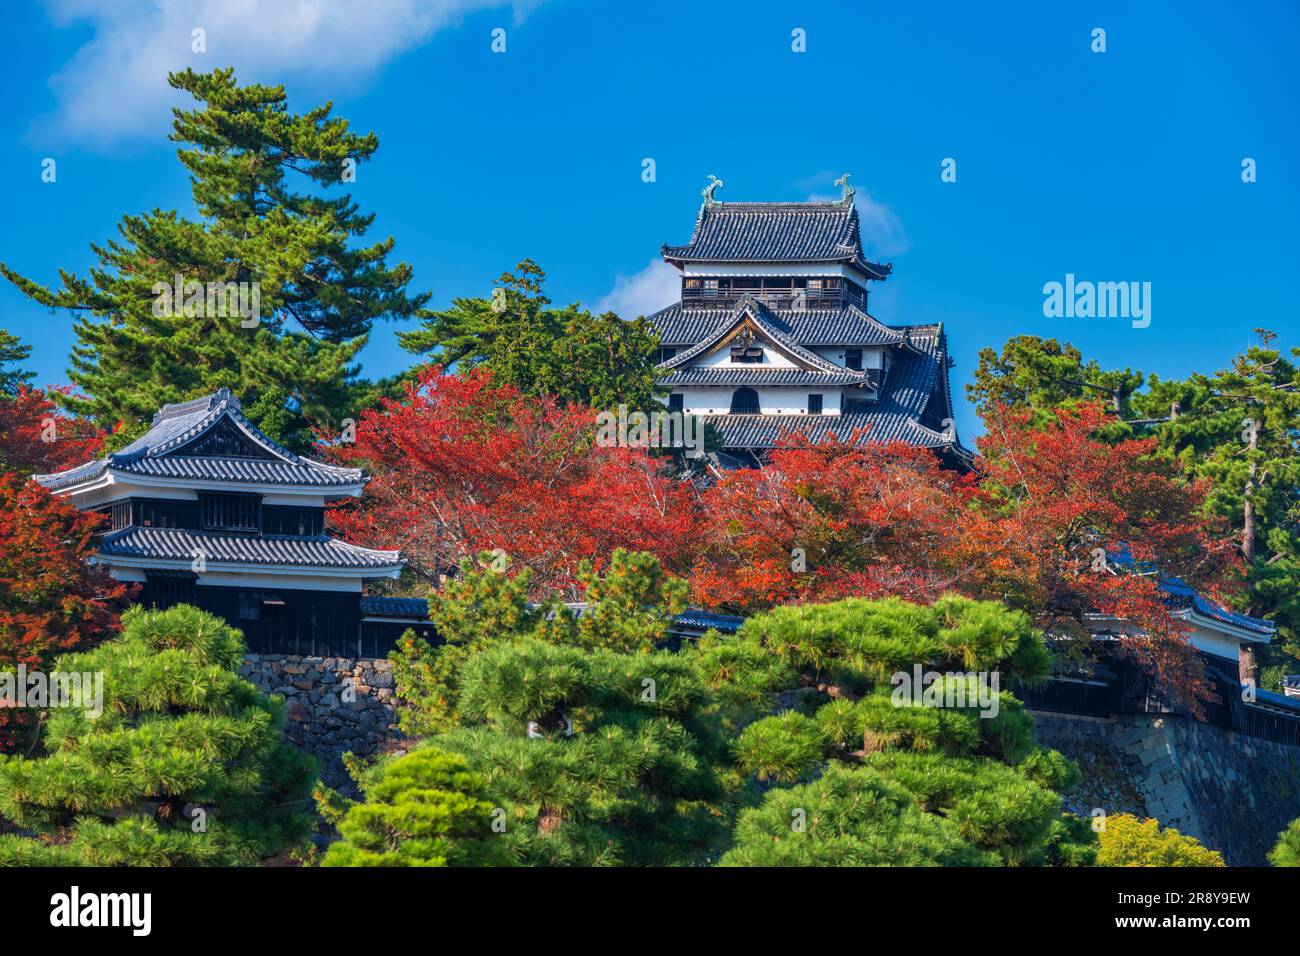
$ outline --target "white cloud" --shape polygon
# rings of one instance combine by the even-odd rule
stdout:
[[[361,82],[383,65],[474,11],[511,6],[515,23],[544,0],[371,0],[112,0],[45,0],[52,20],[60,27],[83,21],[91,23],[95,35],[49,80],[59,104],[56,111],[35,121],[29,136],[40,143],[75,142],[80,145],[103,146],[141,135],[154,136],[169,130],[171,106],[185,98],[167,85],[167,71],[192,67],[199,71],[233,65],[241,82],[279,83],[294,80],[327,80],[335,91],[340,83]],[[205,30],[206,53],[192,51],[192,30]],[[486,52],[490,38],[481,38]]]
[[[677,301],[681,292],[681,277],[678,271],[660,258],[654,258],[645,268],[630,276],[618,275],[613,290],[596,303],[595,312],[599,314],[611,310],[624,319],[632,319],[642,315],[648,315]]]
[[[854,203],[858,210],[860,222],[860,229],[864,250],[870,255],[883,258],[895,256],[907,250],[909,243],[900,219],[890,206],[873,198],[870,193],[860,187],[855,187]],[[808,201],[834,201],[840,199],[839,195],[811,195]]]

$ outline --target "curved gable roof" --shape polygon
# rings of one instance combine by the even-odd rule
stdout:
[[[666,371],[678,370],[688,366],[701,355],[709,353],[729,338],[737,328],[750,322],[779,349],[808,370],[844,376],[847,370],[803,347],[789,333],[780,318],[751,296],[745,295],[710,333],[693,346],[661,364],[660,368]],[[866,371],[858,373],[855,380],[866,381]]]
[[[211,395],[190,401],[165,405],[156,413],[149,431],[112,455],[59,473],[35,476],[35,481],[52,490],[67,488],[95,478],[109,470],[154,477],[275,484],[299,484],[333,487],[358,485],[365,480],[360,469],[337,467],[302,457],[278,444],[244,416],[238,399],[224,387]],[[264,458],[188,455],[182,452],[226,421],[244,438],[268,457]]]
[[[842,263],[852,265],[872,279],[884,280],[893,267],[873,262],[864,255],[861,243],[859,214],[853,203],[837,202],[728,203],[708,202],[701,206],[690,243],[679,246],[664,245],[661,251],[665,261],[678,266],[691,262],[706,263]]]

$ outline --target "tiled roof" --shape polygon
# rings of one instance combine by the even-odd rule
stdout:
[[[737,304],[726,319],[721,322],[707,335],[690,348],[661,363],[660,368],[667,370],[685,368],[699,355],[706,354],[730,335],[735,328],[747,320],[751,321],[777,346],[809,370],[842,375],[849,371],[801,345],[773,312],[761,303],[746,295]],[[865,381],[865,372],[858,375],[859,381]]]
[[[859,429],[865,429],[862,441],[903,441],[919,447],[948,448],[965,461],[971,455],[952,435],[921,424],[922,416],[938,421],[950,416],[950,408],[928,408],[942,374],[945,389],[947,381],[947,344],[940,324],[897,328],[880,327],[894,336],[899,344],[889,351],[891,361],[876,400],[867,408],[835,415],[704,415],[699,417],[717,427],[726,449],[763,449],[775,447],[787,434],[798,432],[817,442],[833,434],[839,440],[846,440]],[[799,380],[782,381],[780,369],[675,369],[659,381],[665,386],[754,384],[831,386],[844,383],[836,378],[852,371],[827,363],[833,371],[784,370]],[[708,339],[662,365],[666,369],[679,364],[689,366],[692,357],[729,330],[735,318],[725,326],[718,324]],[[762,321],[772,325],[771,310],[762,309]]]
[[[717,428],[727,448],[765,449],[775,447],[784,436],[795,433],[802,434],[814,442],[826,441],[832,433],[837,440],[846,441],[859,429],[866,429],[861,441],[881,442],[901,440],[918,447],[943,448],[955,444],[948,436],[923,426],[906,414],[882,409],[878,410],[845,412],[837,415],[777,415],[769,414],[747,415],[704,415],[698,417]]]
[[[805,310],[774,309],[765,306],[765,320],[805,347],[834,345],[867,346],[900,344],[905,338],[903,330],[887,327],[854,305],[848,305],[841,309]],[[736,308],[712,309],[687,309],[679,302],[649,316],[648,321],[660,332],[660,344],[667,346],[693,346],[735,316]]]
[[[240,404],[228,389],[221,389],[211,395],[188,402],[165,405],[155,416],[148,432],[120,450],[106,457],[59,473],[35,476],[39,483],[52,490],[64,489],[98,477],[107,470],[146,476],[200,480],[343,487],[358,485],[364,480],[360,469],[336,467],[301,457],[273,441],[243,415]],[[228,419],[235,428],[272,458],[188,456],[177,454],[224,419]]]
[[[709,612],[693,608],[689,608],[674,618],[674,627],[705,630],[712,628],[724,633],[735,633],[746,619],[740,616]]]
[[[199,550],[207,563],[262,564],[302,567],[368,570],[397,568],[402,563],[398,552],[367,549],[328,537],[244,536],[178,529],[132,527],[105,535],[99,546],[99,553],[108,558],[118,557],[163,560],[193,560]]]
[[[662,254],[666,261],[678,265],[689,262],[738,263],[848,263],[863,271],[871,278],[884,279],[892,267],[868,261],[862,250],[859,217],[856,207],[850,202],[774,203],[706,203],[700,209],[690,243],[682,246],[663,245]]]
[[[1270,638],[1276,634],[1277,626],[1274,622],[1231,611],[1204,597],[1177,577],[1161,577],[1158,585],[1175,603],[1189,606],[1204,617],[1241,628]]]
[[[1161,574],[1157,580],[1158,586],[1167,596],[1168,603],[1176,608],[1190,608],[1205,617],[1244,629],[1268,638],[1276,634],[1277,626],[1274,622],[1232,611],[1204,597],[1179,577]],[[1133,569],[1150,573],[1159,570],[1147,561],[1136,562],[1127,544],[1107,545],[1106,557],[1109,564],[1122,569]]]
[[[363,615],[386,617],[401,617],[428,620],[428,601],[424,599],[400,597],[364,597],[360,598],[360,609]]]
[[[188,457],[144,458],[118,466],[118,471],[151,476],[263,483],[333,486],[355,483],[360,479],[325,471],[316,465],[242,458]]]

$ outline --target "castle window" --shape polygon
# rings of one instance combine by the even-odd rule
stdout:
[[[132,523],[132,503],[128,499],[127,501],[115,502],[112,506],[111,514],[112,520],[111,526],[114,531],[123,529],[129,527]]]
[[[200,495],[203,527],[209,530],[259,531],[261,526],[260,515],[260,496],[235,494],[214,493]]]
[[[677,349],[674,347],[661,347],[659,350],[659,356],[658,360],[660,363],[665,362],[671,359],[675,356]]]
[[[733,394],[730,409],[730,414],[760,414],[760,406],[757,392],[751,388],[745,387],[736,390]]]
[[[194,604],[196,599],[196,575],[189,573],[165,573],[147,572],[143,604],[163,609],[182,603]]]
[[[845,353],[845,364],[847,368],[855,370],[862,370],[862,349],[848,349]]]
[[[684,397],[682,393],[671,393],[669,396],[668,407],[670,411],[677,412],[683,411],[684,403]]]
[[[810,394],[808,397],[808,414],[813,415],[820,415],[823,410],[823,395],[819,394]]]
[[[260,595],[256,592],[239,592],[239,607],[238,616],[240,620],[258,620],[260,616]]]

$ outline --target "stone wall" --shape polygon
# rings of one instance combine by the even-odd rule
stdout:
[[[1220,852],[1229,865],[1266,865],[1266,855],[1289,822],[1300,817],[1300,748],[1274,743],[1172,715],[1125,715],[1110,720],[1035,711],[1036,738],[1079,762],[1085,777],[1079,786],[1066,795],[1066,808],[1087,818],[1097,807],[1108,813],[1130,813],[1154,818]]]
[[[287,739],[317,758],[321,779],[330,786],[354,792],[340,756],[347,751],[365,757],[381,751],[401,738],[396,728],[396,700],[390,663],[382,658],[330,658],[276,655],[246,655],[240,673],[268,694],[278,694],[285,699]]]

